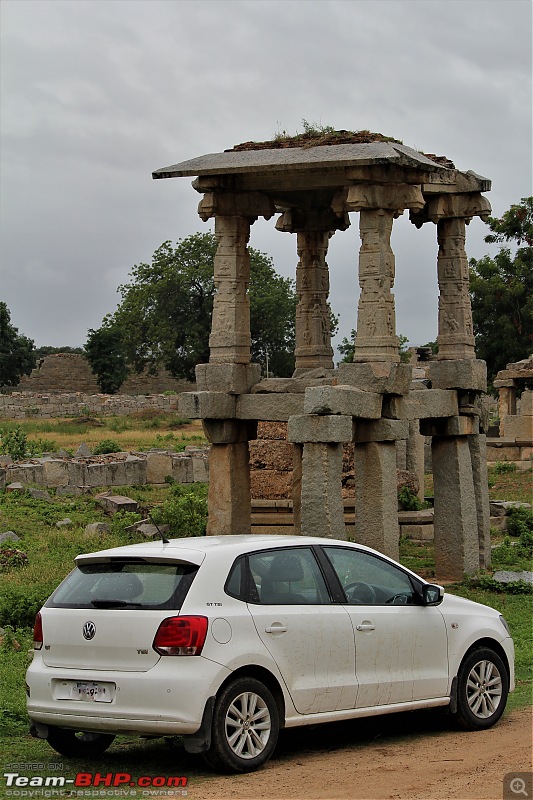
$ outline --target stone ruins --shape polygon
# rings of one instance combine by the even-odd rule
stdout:
[[[343,442],[355,443],[355,538],[396,558],[399,538],[396,487],[396,445],[405,440],[413,463],[421,458],[423,436],[431,436],[434,483],[434,534],[438,577],[456,579],[489,565],[490,552],[485,433],[480,426],[481,398],[486,389],[486,363],[476,359],[469,295],[465,227],[475,215],[486,220],[491,206],[482,193],[490,190],[490,181],[470,171],[460,172],[446,159],[425,155],[393,141],[370,141],[277,149],[236,150],[203,156],[155,171],[154,179],[194,176],[193,186],[202,196],[198,212],[203,221],[214,218],[218,246],[214,269],[216,292],[213,311],[209,363],[196,366],[197,391],[181,394],[179,407],[184,417],[201,419],[210,444],[209,534],[250,533],[249,441],[256,438],[258,420],[286,421],[293,450],[293,501],[295,530],[300,533],[346,539],[341,483]],[[296,234],[297,267],[296,368],[292,379],[261,380],[261,369],[250,357],[249,260],[247,249],[251,225],[259,216],[269,219],[276,215],[278,231]],[[396,330],[394,296],[395,259],[389,243],[393,222],[407,209],[416,229],[427,223],[436,225],[439,359],[429,364],[428,380],[413,380],[411,366],[400,363]],[[334,367],[329,327],[327,250],[330,237],[348,228],[352,212],[359,212],[359,295],[354,361]]]

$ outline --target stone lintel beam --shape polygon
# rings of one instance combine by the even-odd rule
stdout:
[[[479,434],[479,418],[474,416],[457,416],[448,418],[434,419],[420,419],[420,431],[422,435],[434,437],[449,437],[466,436]]]
[[[427,182],[431,182],[438,177],[444,184],[449,183],[455,184],[455,175],[453,170],[446,169],[433,171],[409,167],[408,168],[393,164],[382,164],[378,165],[369,165],[346,167],[344,173],[347,180],[353,182],[371,184],[411,184],[420,185]]]
[[[332,416],[310,415],[309,414],[291,416],[288,422],[287,440],[296,444],[317,443],[328,443],[335,444],[351,441],[353,436],[353,425],[351,416],[331,415]]]
[[[195,370],[197,391],[222,392],[235,395],[248,393],[254,385],[260,381],[261,375],[261,368],[260,364],[214,363],[197,365]]]
[[[507,379],[496,379],[492,382],[495,388],[515,388],[517,385],[515,381],[511,378]]]
[[[392,419],[402,419],[412,420],[417,419],[454,417],[459,415],[459,409],[457,393],[451,390],[427,389],[410,392],[409,397],[386,396],[383,401],[383,416]]]
[[[305,392],[304,409],[305,414],[322,415],[344,415],[368,419],[379,419],[381,415],[382,397],[379,393],[363,391],[353,386],[326,386],[307,388]]]
[[[271,393],[273,394],[246,394],[236,397],[236,418],[244,420],[281,421],[288,421],[292,415],[303,413],[304,397],[303,393],[295,394]]]
[[[202,220],[206,221],[213,217],[220,216],[239,216],[254,222],[260,216],[270,219],[275,214],[275,206],[272,200],[266,195],[260,192],[244,192],[240,193],[226,192],[207,192],[199,203],[198,213]]]
[[[423,194],[464,193],[474,193],[490,191],[491,187],[491,181],[479,175],[472,171],[463,172],[456,170],[443,173],[435,173],[430,176],[428,180],[423,182],[422,189]]]
[[[201,391],[199,392],[187,392],[183,393],[179,396],[178,405],[179,413],[188,418],[193,419],[228,419],[235,418],[236,414],[236,397],[223,392],[215,392]]]
[[[275,226],[277,230],[283,232],[298,233],[312,231],[334,232],[336,230],[346,230],[350,224],[349,216],[346,212],[338,215],[330,208],[312,208],[308,209],[296,208],[291,208],[283,213],[278,219]]]
[[[479,216],[483,221],[487,220],[491,212],[490,202],[478,192],[469,193],[438,194],[430,198],[421,212],[414,209],[410,210],[410,220],[418,229],[426,222],[437,223],[443,219],[462,218],[468,224],[474,216]]]
[[[234,419],[205,419],[203,422],[203,429],[206,437],[211,444],[226,444],[242,442],[253,440],[257,438],[257,421],[241,421]]]
[[[343,213],[365,209],[380,209],[391,210],[400,215],[406,207],[417,212],[424,208],[425,202],[420,186],[408,184],[376,185],[357,184],[344,188],[337,193],[332,202],[332,210],[339,215]]]
[[[409,392],[412,375],[412,365],[396,362],[380,361],[378,362],[365,362],[359,363],[343,362],[338,365],[338,384],[354,386],[366,392],[375,392],[382,394],[404,395]]]
[[[357,421],[354,425],[354,430],[353,441],[356,443],[381,442],[405,440],[409,437],[409,422],[402,420],[379,419],[370,421]]]
[[[428,369],[428,377],[434,389],[451,389],[481,392],[485,393],[487,389],[487,370],[486,363],[479,359],[454,359],[429,362]]]

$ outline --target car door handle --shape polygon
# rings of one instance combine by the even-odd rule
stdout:
[[[371,631],[375,630],[375,626],[370,622],[365,622],[356,626],[356,630],[359,631]]]
[[[273,623],[272,625],[265,628],[265,632],[270,633],[282,633],[287,631],[286,627],[280,623]]]

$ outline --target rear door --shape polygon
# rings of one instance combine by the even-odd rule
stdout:
[[[354,707],[357,689],[353,630],[349,615],[343,607],[332,603],[326,584],[312,549],[307,546],[264,551],[248,556],[252,593],[248,606],[258,633],[280,670],[297,711],[302,714],[325,712]]]

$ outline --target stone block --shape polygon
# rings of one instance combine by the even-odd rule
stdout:
[[[246,394],[238,397],[236,403],[236,418],[241,419],[275,421],[288,421],[291,416],[303,413],[304,405],[304,394]]]
[[[70,461],[68,462],[68,485],[73,486],[86,486],[86,464],[82,462]]]
[[[85,481],[87,486],[97,487],[110,485],[110,476],[107,463],[92,463],[86,465]]]
[[[84,492],[80,486],[60,486],[56,487],[56,496],[58,497],[79,496]]]
[[[419,419],[457,416],[459,412],[457,392],[435,389],[426,389],[411,392],[405,397],[388,396],[383,399],[383,416],[387,418],[412,420]]]
[[[0,468],[0,490],[5,488],[6,482],[6,469],[4,468]]]
[[[180,395],[178,403],[179,412],[184,416],[191,419],[230,419],[236,417],[236,400],[235,396],[222,392],[213,392],[203,391],[201,392],[185,392]]]
[[[325,386],[308,388],[305,392],[304,409],[305,414],[322,415],[344,415],[368,419],[379,419],[381,415],[382,397],[379,393],[362,390],[350,385],[339,385],[337,386]]]
[[[138,510],[138,503],[130,498],[123,496],[104,493],[95,498],[102,507],[112,515],[120,511],[134,512]]]
[[[523,416],[533,416],[533,391],[529,390],[524,390],[521,396],[520,401],[520,414]]]
[[[17,481],[13,481],[6,486],[6,492],[11,493],[23,492],[24,490],[24,486],[22,482]]]
[[[423,436],[442,437],[466,436],[479,434],[479,418],[471,416],[458,416],[439,419],[420,419],[420,431]]]
[[[26,485],[29,484],[45,485],[44,478],[44,469],[42,463],[37,464],[19,464],[8,466],[6,479],[10,482],[20,482]]]
[[[193,477],[193,482],[207,483],[209,481],[208,460],[207,456],[191,457]]]
[[[412,376],[412,367],[408,364],[385,362],[351,363],[340,363],[338,369],[338,383],[342,385],[346,384],[357,387],[365,391],[383,394],[403,395],[408,393]]]
[[[106,533],[110,531],[110,527],[107,523],[97,522],[93,522],[85,526],[84,532],[86,536],[92,536],[101,534]]]
[[[409,422],[402,420],[379,419],[370,421],[357,421],[354,426],[353,441],[357,443],[407,440],[409,433]]]
[[[327,416],[323,415],[296,415],[289,418],[287,438],[289,442],[300,443],[338,443],[352,441],[353,427],[352,418],[348,416],[336,415]]]
[[[130,485],[138,481],[130,480],[129,465],[127,462],[122,461],[120,462],[110,462],[107,464],[108,478],[108,486],[121,486]]]
[[[478,359],[460,359],[456,360],[449,360],[431,361],[428,365],[428,376],[434,389],[457,389],[486,392],[487,388],[487,374],[486,363]]]
[[[411,540],[418,541],[433,541],[434,535],[434,528],[433,524],[424,524],[420,525],[416,524],[405,524],[400,521],[400,533],[401,537]]]
[[[146,459],[146,479],[148,484],[164,484],[166,476],[172,476],[172,454],[167,452],[148,452]]]
[[[197,365],[195,370],[197,387],[198,391],[219,392],[231,394],[241,394],[248,393],[254,385],[260,381],[261,375],[261,366],[257,364],[222,364],[211,363]]]
[[[69,480],[69,467],[67,461],[59,459],[43,459],[44,480],[47,487],[55,487],[68,484]]]
[[[188,484],[194,482],[192,460],[190,456],[179,454],[172,457],[172,468],[171,475],[176,482],[180,484]]]
[[[528,442],[533,441],[533,416],[507,416],[504,421],[504,434],[506,438],[511,440]]]
[[[48,491],[42,489],[38,489],[30,487],[28,490],[29,495],[34,499],[39,500],[43,500],[47,502],[52,502],[52,499]]]
[[[236,419],[216,420],[210,419],[203,421],[203,429],[206,437],[210,443],[218,443],[222,444],[236,442],[248,441],[257,437],[257,422],[250,420],[241,421]]]

